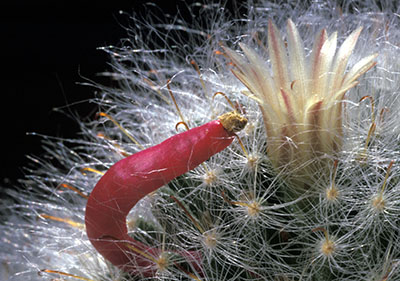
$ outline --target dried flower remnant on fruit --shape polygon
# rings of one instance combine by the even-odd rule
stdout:
[[[268,25],[268,47],[271,66],[267,65],[264,59],[251,48],[243,43],[239,44],[245,57],[224,46],[227,55],[232,61],[234,65],[232,72],[247,88],[243,93],[258,103],[262,111],[266,133],[268,138],[267,147],[267,153],[275,169],[279,171],[285,169],[285,178],[299,191],[308,189],[314,185],[316,174],[320,175],[329,172],[330,158],[341,150],[343,135],[343,102],[347,91],[357,85],[357,79],[375,65],[376,54],[370,55],[362,59],[346,72],[348,60],[356,44],[362,29],[361,27],[351,33],[337,50],[337,32],[329,36],[324,28],[316,37],[311,54],[307,59],[302,40],[294,23],[288,19],[287,28],[287,47],[276,26],[270,21]]]
[[[245,117],[234,111],[232,112],[228,112],[218,117],[218,118],[222,125],[228,132],[232,132],[234,133],[242,130],[246,125],[248,120]]]

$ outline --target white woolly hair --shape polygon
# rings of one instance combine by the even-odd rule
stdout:
[[[18,190],[6,189],[9,199],[2,202],[0,279],[7,280],[145,280],[333,280],[400,280],[400,97],[400,11],[393,1],[312,1],[306,4],[301,1],[250,1],[230,11],[225,6],[233,3],[193,3],[184,8],[194,21],[187,22],[174,15],[151,21],[152,5],[148,6],[149,15],[145,17],[125,13],[121,17],[131,17],[126,39],[102,49],[110,55],[112,72],[102,73],[116,81],[117,87],[107,87],[90,82],[97,90],[92,102],[102,114],[95,120],[79,123],[82,137],[78,139],[61,139],[49,136],[42,138],[46,157],[30,156],[35,168],[29,169]],[[365,56],[377,53],[376,66],[359,79],[359,84],[348,92],[344,101],[343,146],[336,157],[337,163],[320,169],[329,171],[313,174],[314,189],[301,194],[289,192],[290,186],[284,179],[285,170],[275,170],[266,152],[268,137],[264,130],[264,121],[258,103],[242,93],[248,90],[232,73],[234,66],[224,52],[224,46],[242,56],[239,43],[245,43],[270,65],[267,48],[267,27],[270,19],[280,31],[284,43],[287,38],[286,26],[288,19],[292,20],[303,40],[305,56],[309,56],[317,33],[324,27],[330,35],[337,30],[338,46],[358,27],[364,26],[349,62],[347,70]],[[141,242],[169,253],[168,264],[153,277],[130,276],[109,263],[93,247],[87,237],[84,224],[86,198],[106,170],[122,158],[159,143],[177,133],[175,125],[182,121],[192,128],[215,119],[219,115],[232,109],[223,95],[212,96],[219,91],[242,109],[250,123],[238,134],[242,141],[244,150],[238,141],[197,168],[176,179],[135,206],[128,217],[129,233]],[[202,274],[189,267],[177,266],[182,258],[170,253],[180,249],[198,249],[202,254]],[[175,98],[178,110],[170,96],[170,91]],[[181,204],[171,200],[171,193]],[[178,133],[186,129],[178,126]]]

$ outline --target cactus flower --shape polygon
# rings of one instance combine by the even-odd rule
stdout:
[[[362,29],[361,27],[352,32],[337,50],[337,32],[330,35],[323,28],[315,39],[311,54],[307,57],[304,49],[303,42],[294,23],[289,19],[287,23],[287,45],[276,27],[270,20],[268,26],[268,46],[270,62],[270,67],[264,59],[251,48],[244,44],[239,44],[246,58],[244,58],[228,48],[224,48],[227,54],[234,64],[233,73],[247,88],[243,93],[258,102],[262,111],[267,138],[267,153],[274,167],[278,170],[285,170],[286,179],[297,188],[301,190],[310,188],[318,178],[322,171],[328,172],[333,158],[341,150],[343,131],[343,110],[346,93],[358,83],[357,79],[376,64],[374,60],[377,54],[367,56],[354,65],[350,70],[346,71],[349,58],[356,44]]]

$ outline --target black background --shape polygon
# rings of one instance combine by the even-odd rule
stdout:
[[[85,1],[78,2],[64,1],[33,1],[24,0],[8,3],[3,1],[0,5],[0,48],[2,73],[0,77],[1,105],[1,169],[0,188],[18,186],[17,179],[24,177],[24,168],[29,162],[26,155],[42,155],[41,138],[26,133],[34,132],[38,134],[67,138],[76,138],[79,128],[76,121],[57,111],[53,108],[69,108],[82,119],[95,118],[96,106],[83,101],[93,97],[94,89],[80,85],[87,78],[105,85],[110,82],[97,74],[110,69],[108,55],[97,47],[119,44],[121,39],[128,36],[125,27],[132,23],[128,16],[134,14],[146,17],[149,11],[162,18],[166,14],[174,15],[178,13],[185,18],[188,5],[193,2],[181,0],[165,0],[143,1],[139,0],[123,1]],[[228,1],[227,9],[236,9],[236,1]]]
[[[43,152],[40,137],[27,135],[28,131],[53,136],[74,137],[78,129],[77,122],[52,109],[59,107],[64,107],[92,97],[94,90],[77,84],[86,78],[101,81],[97,74],[107,69],[108,56],[102,51],[96,49],[98,47],[117,43],[126,34],[118,19],[126,18],[119,14],[120,9],[126,10],[125,6],[111,8],[106,6],[85,4],[80,5],[57,1],[45,4],[30,4],[26,1],[15,4],[0,4],[1,14],[0,22],[1,42],[1,113],[1,161],[2,165],[1,172],[2,186],[13,185],[17,179],[23,177],[23,167],[28,162],[26,154],[39,155]],[[90,118],[94,105],[83,103],[70,108],[85,118]]]
[[[148,1],[123,1],[122,3],[114,1],[80,1],[83,3],[73,3],[69,1],[15,1],[15,4],[0,4],[1,64],[2,71],[0,83],[1,100],[1,178],[0,187],[17,185],[17,179],[24,176],[24,167],[29,161],[25,155],[40,155],[43,151],[40,137],[26,134],[30,132],[67,138],[76,137],[79,129],[76,121],[53,109],[70,105],[71,110],[83,118],[94,118],[95,106],[86,102],[74,104],[92,97],[94,89],[80,85],[87,78],[103,84],[108,82],[97,75],[108,69],[109,57],[105,52],[97,49],[99,47],[119,44],[121,38],[127,37],[124,26],[129,25],[129,17],[133,12],[141,14],[149,8]],[[174,14],[182,3],[181,1],[154,1],[159,5],[163,12]],[[121,9],[126,14],[121,14]]]

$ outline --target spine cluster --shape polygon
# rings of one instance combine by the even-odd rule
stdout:
[[[113,72],[107,74],[119,83],[119,89],[96,85],[99,90],[93,100],[101,110],[98,118],[81,124],[82,139],[44,138],[46,157],[32,157],[34,168],[27,169],[27,177],[21,181],[22,189],[6,191],[11,199],[2,201],[1,210],[4,220],[1,224],[0,277],[6,280],[232,280],[364,280],[375,281],[400,280],[400,26],[399,11],[388,2],[377,6],[371,1],[359,5],[347,0],[341,5],[318,2],[307,6],[296,2],[289,4],[257,1],[246,6],[246,17],[228,14],[222,5],[206,4],[189,6],[191,13],[205,20],[186,23],[167,16],[164,24],[134,18],[130,38],[119,45],[103,48],[112,58]],[[233,144],[194,169],[176,178],[138,202],[126,217],[128,235],[142,247],[128,250],[144,262],[136,265],[133,259],[129,265],[133,270],[126,272],[114,266],[95,250],[86,235],[85,210],[89,195],[101,177],[118,161],[153,146],[178,133],[205,124],[233,108],[249,120]],[[196,253],[196,263],[189,262],[183,253]],[[173,150],[164,153],[174,159]]]

